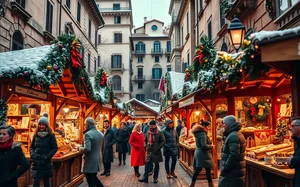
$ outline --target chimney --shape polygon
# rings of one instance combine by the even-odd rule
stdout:
[[[147,17],[144,17],[144,23],[147,22]]]

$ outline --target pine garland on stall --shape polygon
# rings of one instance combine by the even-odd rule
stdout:
[[[0,99],[0,126],[2,125],[6,125],[6,121],[8,108],[7,102],[3,99]]]
[[[264,1],[266,10],[268,13],[269,17],[273,20],[275,17],[275,13],[273,5],[273,1],[271,0],[266,0]]]
[[[284,142],[284,140],[286,133],[288,130],[287,122],[284,117],[283,118],[279,112],[278,117],[276,123],[276,131],[274,140],[274,144],[279,144]]]

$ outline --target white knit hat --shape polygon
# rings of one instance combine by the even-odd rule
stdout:
[[[44,124],[48,126],[49,125],[48,118],[46,117],[41,117],[38,121],[38,123],[40,123]]]

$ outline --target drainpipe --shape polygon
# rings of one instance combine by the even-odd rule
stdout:
[[[59,37],[61,34],[61,23],[62,19],[61,21],[62,13],[62,0],[60,0],[60,5],[59,9],[60,7],[59,20]]]

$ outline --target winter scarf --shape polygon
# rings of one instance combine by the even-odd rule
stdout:
[[[154,134],[157,134],[158,132],[158,128],[154,128],[156,129],[152,132],[152,130],[151,132],[149,128],[148,132],[150,135],[148,142],[148,144],[152,145],[154,142],[155,141]]]
[[[0,150],[6,150],[10,148],[12,146],[13,142],[13,138],[12,138],[6,142],[2,143],[0,143]]]
[[[46,131],[42,131],[44,132],[39,131],[38,133],[37,131],[38,137],[39,135],[42,139],[43,138],[48,135],[48,132]]]

